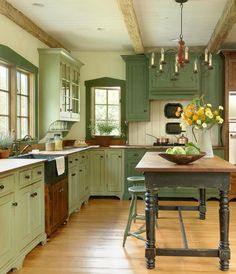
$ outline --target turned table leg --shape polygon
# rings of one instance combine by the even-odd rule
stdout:
[[[230,250],[229,245],[229,206],[228,191],[220,191],[220,207],[219,211],[220,225],[220,238],[219,249],[220,265],[220,269],[224,271],[229,269]]]
[[[155,268],[155,258],[156,254],[155,239],[155,232],[156,212],[156,207],[157,197],[155,192],[156,191],[147,189],[145,201],[146,205],[145,211],[146,219],[146,246],[145,251],[146,263],[146,268],[151,269]]]
[[[199,193],[200,197],[199,202],[199,216],[201,220],[205,220],[206,210],[206,189],[201,188],[200,190],[199,188]]]

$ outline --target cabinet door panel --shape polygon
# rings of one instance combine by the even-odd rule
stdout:
[[[105,190],[105,155],[104,151],[94,151],[91,153],[90,162],[91,167],[90,170],[90,176],[92,192],[98,193],[100,192],[104,192]]]
[[[14,209],[12,205],[14,197],[12,193],[0,198],[0,222],[1,226],[0,241],[0,259],[1,265],[3,265],[7,262],[13,257],[13,248],[14,240],[13,236],[14,222]]]
[[[70,168],[69,175],[69,205],[70,213],[75,209],[78,204],[79,200],[79,188],[78,173],[78,169],[75,165],[73,168]]]
[[[122,176],[123,172],[122,173],[123,168],[122,153],[117,151],[107,151],[108,155],[107,160],[107,169],[106,176],[107,188],[108,192],[122,191],[122,186],[123,180]]]
[[[44,190],[42,182],[41,181],[32,185],[31,196],[32,194],[31,205],[32,223],[31,225],[32,229],[32,233],[33,237],[35,237],[44,231]]]
[[[31,240],[32,239],[31,228],[32,221],[31,206],[31,199],[32,201],[31,192],[31,185],[29,186],[19,190],[16,201],[19,204],[16,208],[16,225],[17,237],[18,245],[20,249],[24,248]]]

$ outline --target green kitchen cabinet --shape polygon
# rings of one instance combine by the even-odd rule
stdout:
[[[69,196],[69,214],[80,209],[81,205],[88,200],[90,188],[89,188],[88,167],[89,169],[88,160],[88,152],[79,152],[68,156],[68,164],[69,172],[68,170],[69,176],[68,174]]]
[[[129,56],[122,56],[122,57],[126,64],[126,91],[125,95],[126,107],[126,121],[150,121],[150,105],[148,97],[148,61],[145,55],[131,55]]]
[[[136,171],[135,168],[138,163],[141,159],[145,153],[145,149],[126,149],[125,152],[125,169],[124,188],[124,192],[123,199],[129,199],[131,196],[128,190],[128,189],[131,185],[128,184],[127,177],[134,176],[136,176],[143,175],[139,173],[141,172]]]
[[[222,56],[218,55],[214,55],[212,60],[213,64],[213,69],[209,70],[207,66],[205,66],[203,60],[201,60],[201,95],[204,95],[204,99],[206,103],[211,103],[214,109],[218,108],[219,105],[224,105],[224,61]]]
[[[37,163],[6,174],[4,175],[0,175],[0,214],[1,232],[0,239],[1,243],[0,248],[0,273],[6,273],[13,268],[19,270],[22,266],[25,256],[36,246],[40,243],[46,243],[45,225],[44,188],[44,165],[41,163]]]
[[[90,151],[90,180],[91,188],[90,195],[118,196],[121,200],[123,194],[123,190],[124,168],[123,169],[124,163],[124,151],[121,149],[101,149]]]
[[[1,241],[0,248],[0,271],[2,266],[6,265],[12,258],[14,258],[15,253],[14,246],[15,244],[14,239],[15,241],[14,234],[14,205],[13,207],[14,201],[14,194],[10,192],[14,190],[12,189],[8,194],[2,197],[1,196],[1,189],[0,192],[0,220],[1,226],[0,243]],[[1,178],[0,178],[1,181],[3,179]],[[1,186],[3,184],[1,183],[0,183]],[[1,270],[0,273],[2,273]]]
[[[83,64],[74,58],[65,50],[60,48],[52,49],[38,49],[39,53],[39,90],[40,94],[39,101],[39,113],[40,117],[39,122],[40,137],[42,138],[50,128],[53,123],[57,121],[67,121],[76,122],[80,120],[80,81],[79,77],[80,73],[80,68]]]
[[[175,53],[166,53],[165,58],[166,64],[163,65],[163,72],[159,72],[159,66],[160,54],[155,54],[155,64],[157,64],[157,68],[149,67],[149,100],[179,100],[181,99],[186,100],[198,95],[200,91],[200,71],[199,54],[195,53],[190,53],[190,63],[185,64],[183,68],[179,68],[179,75],[175,76]],[[194,73],[194,63],[197,59],[198,73]],[[147,54],[148,59],[150,65],[151,54]]]

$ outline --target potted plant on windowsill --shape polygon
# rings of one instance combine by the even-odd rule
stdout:
[[[105,147],[109,146],[114,135],[112,133],[116,128],[117,130],[117,126],[115,123],[107,121],[101,122],[103,121],[99,122],[95,125],[91,123],[90,126],[91,133],[94,137],[96,140],[96,144],[101,145],[99,146]]]
[[[13,139],[10,133],[9,132],[5,133],[6,132],[1,132],[0,135],[0,158],[8,158],[10,155],[10,149],[12,145],[13,141]]]

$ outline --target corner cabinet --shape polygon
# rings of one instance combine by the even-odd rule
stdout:
[[[150,121],[150,114],[148,94],[148,60],[145,55],[131,55],[129,56],[122,56],[122,57],[126,64],[126,105],[126,121]]]
[[[175,54],[171,53],[165,55],[165,59],[166,63],[163,67],[163,72],[159,72],[158,63],[159,65],[160,54],[155,56],[155,62],[158,66],[155,68],[149,68],[149,99],[162,100],[167,100],[182,99],[186,100],[198,95],[200,91],[200,77],[199,54],[193,53],[190,54],[190,62],[183,67],[179,69],[179,75],[177,76],[174,75],[175,63]],[[198,63],[197,61],[199,72],[197,73],[193,73],[194,64],[194,60],[198,59]],[[148,59],[150,65],[151,54],[147,54]]]
[[[80,68],[83,64],[74,58],[66,51],[60,48],[50,49],[38,49],[39,53],[39,89],[40,93],[39,102],[39,111],[40,119],[39,123],[40,137],[44,136],[53,122],[58,121],[70,121],[75,122],[80,120]]]
[[[121,199],[123,195],[124,188],[123,183],[124,185],[124,151],[120,149],[99,149],[97,150],[90,151],[90,184],[91,186],[90,195],[95,195],[116,196]]]

